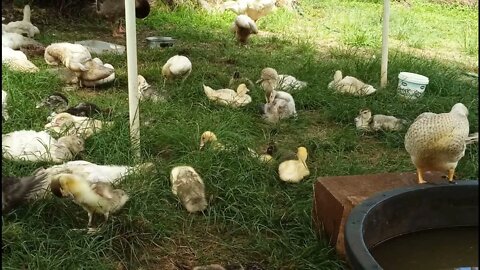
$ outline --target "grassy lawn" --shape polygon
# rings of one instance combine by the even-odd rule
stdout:
[[[378,1],[323,1],[305,0],[302,4],[304,16],[282,10],[259,20],[260,35],[252,37],[248,48],[237,45],[228,29],[235,16],[231,13],[211,15],[186,8],[169,11],[163,7],[156,7],[145,21],[137,21],[138,53],[138,71],[153,85],[162,86],[161,67],[174,54],[188,55],[194,65],[192,73],[185,83],[167,83],[168,102],[159,104],[141,103],[140,120],[150,120],[150,126],[141,126],[141,144],[142,160],[156,163],[155,174],[128,176],[120,185],[132,198],[123,209],[102,226],[100,234],[88,235],[70,229],[86,227],[87,213],[71,201],[49,197],[2,218],[2,269],[190,269],[196,265],[258,262],[266,269],[341,269],[346,266],[324,240],[317,240],[311,225],[312,186],[316,178],[322,176],[411,171],[415,170],[403,145],[404,131],[366,134],[356,131],[353,120],[361,108],[368,107],[375,113],[392,115],[412,121],[422,112],[447,112],[458,101],[468,106],[471,133],[478,130],[478,82],[463,75],[467,71],[478,70],[478,9],[418,1],[392,2],[390,35],[389,86],[368,97],[353,97],[334,93],[326,88],[337,69],[379,87],[382,3]],[[112,86],[96,90],[88,89],[65,91],[61,82],[46,71],[48,67],[41,56],[32,60],[42,71],[35,74],[21,74],[2,69],[2,88],[9,93],[8,110],[11,118],[2,125],[2,133],[25,129],[42,130],[49,112],[45,109],[35,109],[36,102],[55,91],[64,92],[73,104],[86,100],[114,110],[114,127],[88,138],[82,159],[99,164],[133,165],[137,162],[129,146],[128,105],[126,56],[102,55],[100,59],[115,66],[117,78]],[[265,100],[259,86],[249,90],[254,102],[245,107],[237,109],[219,106],[208,101],[203,91],[202,83],[216,89],[226,87],[234,70],[255,81],[266,66],[275,68],[282,74],[289,74],[310,83],[306,89],[294,93],[299,119],[289,119],[274,125],[265,123],[258,114],[257,105]],[[99,39],[124,44],[124,40],[113,40],[106,22],[91,16],[73,21],[44,17],[36,21],[33,7],[32,20],[41,30],[38,40],[44,43],[85,39]],[[205,183],[209,206],[203,215],[188,214],[170,191],[169,171],[177,165],[191,165],[201,175]],[[278,180],[278,163],[293,156],[298,146],[304,146],[309,150],[308,164],[311,174],[298,185],[286,184]],[[430,81],[424,96],[416,101],[406,101],[396,94],[397,76],[403,70],[428,76]],[[456,174],[459,179],[476,179],[478,174],[478,147],[468,146],[465,156],[459,163]],[[217,152],[213,149],[199,150],[200,134],[208,129],[214,132],[223,144],[239,146],[229,152]],[[249,147],[259,150],[274,141],[278,148],[274,164],[265,165],[250,157],[245,149]],[[30,175],[37,167],[52,165],[24,163],[2,160],[2,175]],[[142,40],[149,35],[171,36],[179,40],[173,48],[150,50]]]

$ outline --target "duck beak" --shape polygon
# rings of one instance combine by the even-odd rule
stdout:
[[[200,145],[199,150],[202,150],[205,144],[203,143],[205,142],[201,142]]]
[[[257,80],[256,83],[257,84],[261,83],[262,81],[263,83],[263,79],[261,78]]]
[[[42,107],[45,106],[44,102],[40,102],[38,103],[37,103],[35,108],[37,109]]]

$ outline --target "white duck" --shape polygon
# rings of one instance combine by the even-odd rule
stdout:
[[[241,84],[237,87],[237,91],[230,89],[225,89],[213,90],[210,86],[203,85],[204,91],[207,96],[209,100],[214,101],[220,104],[229,106],[234,107],[239,107],[244,106],[248,104],[252,101],[252,98],[247,94],[249,91],[245,84]]]
[[[190,74],[192,70],[192,63],[186,56],[176,55],[167,60],[167,61],[162,68],[162,74],[165,80],[164,81],[164,86],[166,80],[171,80],[179,78],[182,78],[183,83]]]
[[[355,119],[355,124],[357,129],[367,131],[377,131],[381,130],[388,131],[398,131],[404,128],[407,123],[405,120],[397,118],[393,116],[389,116],[380,114],[372,115],[371,110],[367,109],[361,109],[359,115]]]
[[[205,186],[203,181],[197,172],[192,167],[188,166],[177,166],[172,169],[170,175],[170,179],[172,186],[172,193],[178,197],[188,212],[192,213],[202,211],[204,211],[208,205],[207,201],[205,197]]]
[[[287,108],[286,111],[289,115],[296,116],[297,114],[295,107],[295,102],[291,94],[288,93],[283,91],[279,91],[273,90],[270,94],[269,98],[268,99],[268,103],[274,103],[274,101],[279,100],[284,100],[286,103]]]
[[[297,80],[294,76],[281,74],[279,75],[275,69],[267,67],[262,70],[260,78],[256,83],[261,83],[261,87],[263,88],[266,93],[270,93],[273,90],[279,90],[289,92],[302,89],[306,87],[307,83],[303,81]]]
[[[59,163],[71,160],[75,155],[84,150],[84,140],[75,135],[62,137],[57,140],[45,131],[22,130],[20,131],[16,131],[2,135],[2,156],[7,159],[22,161],[22,160],[35,162],[44,161]]]
[[[274,101],[261,105],[261,110],[262,116],[265,120],[266,121],[272,123],[276,123],[282,119],[285,119],[296,115],[296,112],[294,110],[294,106],[289,105],[289,102],[283,99],[274,99]]]
[[[329,83],[328,86],[329,89],[333,89],[341,93],[346,93],[358,96],[363,96],[373,94],[377,90],[372,86],[365,83],[354,77],[348,76],[342,77],[342,72],[339,70],[337,70],[334,75],[334,80]]]
[[[7,99],[8,95],[6,91],[2,90],[2,120],[7,121],[9,117],[7,110]]]
[[[276,9],[275,2],[276,4],[276,0],[239,0],[235,1],[226,1],[223,5],[224,10],[230,10],[239,15],[241,14],[245,14],[251,18],[255,22],[262,17],[267,15]]]
[[[279,166],[278,170],[280,178],[283,181],[293,183],[299,183],[302,179],[310,174],[309,170],[307,166],[306,162],[308,155],[307,149],[304,147],[298,147],[297,154],[298,160],[290,160],[282,162]]]
[[[245,44],[251,34],[256,34],[259,32],[255,23],[251,18],[246,15],[238,15],[235,19],[231,27],[231,31],[235,33],[236,38],[239,43]]]
[[[104,127],[108,127],[114,124],[112,122],[102,121],[87,117],[75,116],[65,112],[55,115],[51,121],[44,126],[47,131],[52,131],[59,134],[76,135],[80,136],[85,139],[91,136],[95,133],[100,131]]]
[[[7,32],[21,34],[27,34],[31,39],[35,35],[40,33],[39,29],[31,23],[31,10],[29,5],[25,5],[24,7],[23,14],[23,19],[24,20],[20,21],[11,22],[4,26],[4,28],[2,24],[2,30],[4,30]]]
[[[8,47],[2,47],[2,64],[6,64],[11,70],[22,72],[31,72],[29,73],[38,72],[39,68],[32,63],[32,62],[28,60],[26,55],[21,51],[17,50],[14,50]]]

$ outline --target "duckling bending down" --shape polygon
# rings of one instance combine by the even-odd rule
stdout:
[[[167,61],[162,68],[162,74],[164,78],[164,87],[166,80],[171,80],[181,78],[183,83],[190,74],[192,70],[192,63],[186,56],[176,55],[167,60]]]
[[[59,189],[56,193],[60,193],[70,198],[77,204],[83,208],[88,214],[88,226],[90,229],[93,218],[93,214],[97,213],[104,215],[106,221],[108,221],[109,215],[118,211],[125,205],[129,198],[125,191],[120,189],[115,189],[108,183],[91,183],[78,175],[68,174],[59,174],[52,179],[53,186]]]
[[[32,195],[42,189],[47,175],[42,168],[36,172],[33,176],[20,177],[18,178],[16,177],[2,176],[2,214],[5,214],[16,208],[20,205],[25,203]]]
[[[262,88],[265,92],[267,97],[271,92],[273,90],[279,90],[283,91],[290,92],[303,89],[308,85],[305,81],[301,81],[290,75],[282,75],[284,74],[279,75],[275,69],[267,67],[262,70],[260,78],[256,83],[260,83]]]
[[[97,60],[92,59],[91,55],[87,48],[80,44],[75,44],[64,42],[60,43],[54,43],[46,47],[44,55],[44,58],[47,64],[56,66],[61,63],[71,71],[75,73],[81,83],[85,81],[99,81],[103,79],[110,80],[112,79],[106,79],[114,73],[114,69],[108,66],[106,67]]]
[[[426,183],[423,177],[424,171],[440,171],[447,172],[449,182],[454,183],[454,173],[459,160],[465,155],[466,144],[469,134],[468,110],[463,103],[457,103],[452,108],[450,112],[437,114],[436,113],[426,112],[419,115],[408,129],[405,135],[405,149],[410,154],[412,162],[415,166],[417,170],[418,182],[420,184]]]
[[[293,183],[299,183],[302,179],[310,174],[309,170],[306,163],[307,158],[308,154],[306,147],[298,147],[297,154],[298,160],[290,160],[282,162],[279,166],[278,170],[280,178],[283,181]]]
[[[111,109],[101,110],[98,106],[92,103],[84,102],[80,103],[73,107],[68,107],[69,101],[67,97],[61,93],[55,92],[50,95],[42,100],[41,102],[37,103],[36,108],[47,107],[53,111],[53,115],[52,118],[59,113],[65,112],[75,116],[79,116],[90,117],[96,115],[111,115]]]
[[[207,96],[209,100],[214,101],[220,104],[230,106],[234,108],[244,106],[248,104],[252,101],[251,97],[247,94],[249,91],[245,84],[241,84],[237,87],[237,91],[230,89],[224,89],[214,90],[210,87],[203,85],[204,91]]]
[[[112,23],[113,29],[112,37],[123,37],[125,32],[122,22],[121,18],[125,17],[125,1],[111,0],[105,0],[100,6],[97,0],[95,4],[97,14],[101,15],[108,19]],[[136,18],[142,19],[147,17],[150,12],[150,3],[146,0],[135,0],[135,14]]]
[[[256,34],[259,32],[255,23],[251,18],[246,15],[238,15],[233,23],[231,27],[231,31],[234,32],[237,40],[239,42],[242,44],[246,44],[246,43],[248,39],[251,34]]]
[[[393,116],[389,116],[378,114],[372,116],[371,110],[367,109],[361,109],[359,115],[355,119],[355,124],[357,129],[367,131],[377,131],[381,130],[388,131],[398,131],[404,128],[407,123],[405,120],[397,118]]]
[[[230,89],[237,89],[240,84],[244,84],[247,85],[247,88],[252,89],[255,87],[252,81],[249,79],[240,75],[240,72],[236,71],[235,71],[232,76],[229,82],[228,87]]]
[[[23,20],[21,21],[17,21],[8,23],[4,28],[2,24],[2,28],[5,32],[16,33],[22,35],[22,34],[26,34],[31,38],[40,33],[39,29],[31,23],[31,10],[29,5],[25,5],[24,7],[23,14]]]
[[[85,139],[102,130],[102,128],[112,126],[113,122],[102,121],[86,117],[74,116],[66,112],[62,112],[54,116],[50,122],[45,125],[45,129],[48,131],[52,131],[56,133],[70,135],[77,135]]]
[[[377,90],[372,86],[365,83],[354,77],[348,76],[343,77],[341,70],[337,70],[334,75],[334,80],[329,83],[328,86],[329,89],[333,89],[340,93],[344,93],[351,94],[357,96],[363,96],[373,94]]]
[[[156,88],[150,85],[142,75],[138,75],[137,77],[138,89],[138,93],[141,101],[144,100],[150,100],[155,103],[160,102],[164,102],[166,101],[165,97],[161,95],[158,93]]]
[[[2,45],[2,64],[4,64],[14,71],[30,73],[34,73],[39,71],[39,68],[32,63],[23,52],[18,50],[14,50],[8,47],[3,47]]]
[[[188,166],[178,166],[173,168],[170,175],[170,179],[172,186],[172,193],[178,197],[188,212],[192,213],[202,211],[204,211],[208,205],[205,196],[205,187],[203,181],[196,171],[192,167]]]
[[[212,145],[212,146],[214,150],[225,150],[225,146],[222,143],[218,142],[217,136],[213,132],[209,131],[206,131],[202,133],[200,140],[200,148],[198,149],[202,150],[208,142],[209,143]]]
[[[84,140],[75,135],[62,137],[57,140],[45,131],[22,130],[20,131],[16,131],[2,135],[2,157],[7,159],[21,161],[30,161],[35,162],[44,161],[57,163],[61,163],[73,159],[75,155],[84,150]]]
[[[7,110],[7,99],[8,95],[6,91],[2,90],[2,121],[4,121],[8,120],[9,116]]]

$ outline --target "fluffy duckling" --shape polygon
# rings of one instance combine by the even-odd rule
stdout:
[[[6,91],[2,90],[2,120],[4,121],[8,120],[9,116],[7,110],[7,99],[8,95]]]
[[[230,89],[224,89],[214,90],[210,87],[203,85],[204,91],[207,96],[209,100],[214,101],[220,104],[230,106],[234,108],[244,106],[248,104],[252,101],[252,98],[247,94],[249,91],[245,84],[241,84],[237,87],[237,91]]]
[[[182,78],[183,83],[190,74],[192,70],[192,64],[188,58],[184,56],[178,55],[176,55],[167,60],[167,61],[162,68],[162,74],[164,78],[164,86],[165,84],[165,80],[171,80],[179,78]]]
[[[210,131],[206,131],[202,133],[200,140],[200,150],[204,148],[207,143],[210,143],[214,150],[225,150],[225,146],[222,143],[218,142],[217,136],[212,132]]]
[[[115,75],[114,68],[111,64],[107,63],[103,63],[99,58],[94,58],[91,60],[97,64],[89,62],[86,63],[87,68],[89,68],[89,71],[83,73],[79,82],[81,86],[94,87],[110,83],[115,80]],[[101,77],[105,78],[99,79],[89,80],[90,77],[96,78]],[[108,74],[110,74],[106,77],[103,77]],[[100,68],[103,66],[105,68]]]
[[[302,179],[310,174],[309,170],[306,163],[307,158],[308,154],[306,147],[298,147],[297,154],[298,160],[291,160],[285,161],[280,164],[278,169],[279,175],[281,180],[292,183],[299,183]]]
[[[354,77],[348,76],[342,77],[342,72],[339,70],[337,70],[334,75],[334,80],[329,83],[328,86],[329,89],[333,89],[341,93],[346,93],[358,96],[363,96],[372,94],[377,91],[374,87],[361,81]]]
[[[63,112],[54,116],[50,122],[45,125],[46,130],[61,134],[73,135],[77,135],[85,139],[91,136],[95,133],[100,131],[104,127],[108,127],[114,124],[112,122],[102,121],[87,117],[75,116],[65,112]]]
[[[59,174],[52,179],[52,183],[55,182],[54,186],[59,188],[61,190],[55,191],[69,197],[77,204],[83,208],[88,214],[88,226],[90,229],[93,218],[93,214],[97,213],[104,215],[106,221],[108,221],[109,215],[116,212],[122,208],[128,200],[129,197],[124,190],[119,189],[115,189],[108,183],[92,183],[78,175],[68,174]]]
[[[223,5],[223,10],[230,10],[237,14],[245,14],[249,17],[255,22],[262,17],[267,15],[276,9],[275,0],[238,0],[236,1],[226,1]]]
[[[202,211],[204,211],[208,205],[207,201],[205,197],[205,187],[203,181],[196,171],[192,167],[188,166],[178,166],[173,168],[170,175],[170,179],[172,186],[172,193],[178,197],[188,212],[192,213]]]
[[[34,162],[45,161],[57,163],[61,163],[73,159],[74,156],[84,150],[84,140],[76,136],[63,136],[57,140],[45,131],[22,130],[20,131],[16,131],[2,135],[2,157],[8,159],[22,161],[32,161]]]
[[[29,73],[38,72],[39,68],[32,63],[32,62],[28,60],[26,55],[21,51],[17,50],[14,50],[8,47],[2,47],[2,64],[6,64],[11,70],[22,72],[31,72]]]
[[[256,83],[260,83],[265,92],[267,97],[272,90],[280,90],[284,91],[289,92],[302,89],[306,87],[308,83],[301,81],[290,75],[286,75],[282,74],[280,76],[275,69],[267,67],[262,70],[260,78]]]
[[[65,112],[75,116],[79,116],[90,117],[96,115],[109,115],[112,111],[109,109],[105,110],[101,110],[98,106],[92,103],[84,102],[78,104],[72,107],[68,107],[69,101],[67,97],[61,93],[55,92],[50,95],[42,100],[41,102],[37,103],[36,108],[47,107],[52,110],[54,114],[52,118],[59,113]]]
[[[241,76],[239,71],[235,71],[232,76],[229,82],[228,87],[230,89],[237,89],[240,84],[244,84],[248,86],[246,87],[253,90],[254,86],[253,82],[249,79]]]
[[[4,28],[2,27],[6,32],[22,34],[26,34],[31,38],[40,33],[39,29],[31,23],[31,10],[29,5],[25,5],[24,7],[23,14],[23,20],[21,21],[17,21],[8,23]]]
[[[461,103],[457,103],[452,108],[450,112],[437,114],[429,112],[420,114],[411,125],[405,135],[405,149],[410,154],[412,162],[415,166],[417,170],[418,182],[420,184],[426,183],[423,177],[424,171],[443,171],[448,173],[448,181],[454,183],[454,173],[459,160],[465,155],[466,143],[469,133],[468,109]]]
[[[144,100],[150,100],[155,103],[160,102],[164,102],[166,101],[165,97],[161,95],[158,93],[156,88],[151,86],[142,75],[138,75],[137,79],[138,87],[138,92],[141,101]]]
[[[246,15],[238,15],[233,23],[231,27],[231,31],[234,32],[237,40],[239,42],[242,44],[246,44],[246,43],[248,39],[251,34],[256,34],[259,32],[255,23],[251,18]]]
[[[355,124],[357,129],[367,131],[377,131],[381,130],[388,131],[398,131],[404,128],[407,123],[405,120],[397,118],[393,116],[388,116],[380,114],[372,115],[371,110],[367,109],[361,109],[359,115],[355,119]]]
[[[276,123],[282,119],[288,118],[292,116],[295,117],[297,116],[294,99],[289,93],[282,91],[271,90],[268,97],[266,97],[268,103],[261,105],[260,109],[262,116],[264,120],[270,123]]]
[[[42,189],[47,175],[42,168],[32,176],[21,177],[17,178],[17,177],[2,176],[2,214],[7,213],[16,208],[20,205],[25,203],[32,195]]]

